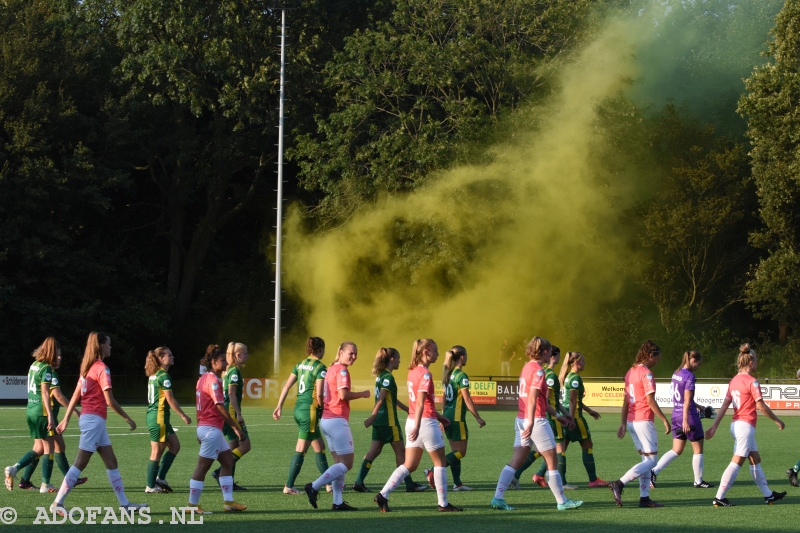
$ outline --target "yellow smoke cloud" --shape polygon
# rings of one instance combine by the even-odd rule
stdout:
[[[634,201],[629,179],[613,184],[600,179],[591,163],[591,152],[605,141],[595,129],[597,105],[609,97],[619,95],[637,74],[626,27],[613,22],[571,63],[560,68],[560,90],[541,108],[527,111],[531,123],[510,140],[490,148],[491,164],[456,168],[431,179],[425,187],[407,195],[381,198],[373,207],[362,208],[342,226],[326,233],[310,234],[303,231],[296,211],[287,221],[285,266],[287,289],[307,305],[307,334],[324,338],[329,346],[325,361],[330,365],[339,342],[352,339],[359,347],[360,359],[352,369],[354,376],[366,379],[376,350],[382,346],[395,346],[402,354],[401,376],[409,359],[411,346],[415,338],[430,337],[437,341],[441,354],[453,344],[465,345],[470,356],[467,371],[472,375],[499,374],[498,351],[504,339],[518,343],[522,336],[544,335],[565,351],[579,349],[574,331],[603,304],[613,301],[628,282],[623,265],[631,261],[625,239],[631,233],[620,224],[619,213]],[[302,345],[285,346],[282,373],[302,355]]]

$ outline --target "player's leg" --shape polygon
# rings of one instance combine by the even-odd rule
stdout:
[[[173,431],[167,435],[166,444],[167,451],[162,456],[159,470],[155,481],[157,486],[161,487],[162,490],[166,492],[172,492],[171,488],[167,482],[166,477],[181,447],[177,434]]]
[[[364,484],[364,481],[368,474],[373,462],[380,454],[384,444],[379,440],[375,440],[375,427],[373,427],[373,439],[371,442],[370,447],[363,460],[352,489],[358,492],[368,492],[368,490]]]
[[[447,463],[451,470],[453,477],[455,491],[468,491],[473,489],[464,485],[461,480],[461,460],[467,455],[468,440],[449,440],[451,452],[446,455]]]
[[[161,441],[157,440],[153,441],[153,428],[151,428],[151,452],[147,467],[147,475],[145,493],[151,493],[162,492],[161,487],[157,487],[156,480],[159,470],[160,462],[167,445],[165,436]]]

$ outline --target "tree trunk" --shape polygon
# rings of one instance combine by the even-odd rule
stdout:
[[[779,342],[784,343],[787,341],[788,335],[788,330],[789,326],[787,322],[783,320],[781,320],[778,325],[779,329]]]

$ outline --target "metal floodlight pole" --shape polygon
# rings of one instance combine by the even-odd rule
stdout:
[[[276,238],[275,281],[274,336],[274,374],[278,374],[280,367],[281,327],[281,284],[282,262],[282,221],[283,211],[282,206],[283,198],[283,160],[284,138],[284,97],[285,61],[286,8],[281,6],[281,25],[280,82],[279,127],[277,176],[277,209]]]

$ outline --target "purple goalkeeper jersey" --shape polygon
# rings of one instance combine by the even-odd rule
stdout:
[[[682,420],[684,407],[688,407],[690,418],[697,414],[697,410],[693,394],[690,406],[684,406],[685,398],[685,390],[695,391],[695,376],[691,371],[685,368],[682,368],[672,375],[671,388],[673,403],[672,419]]]

